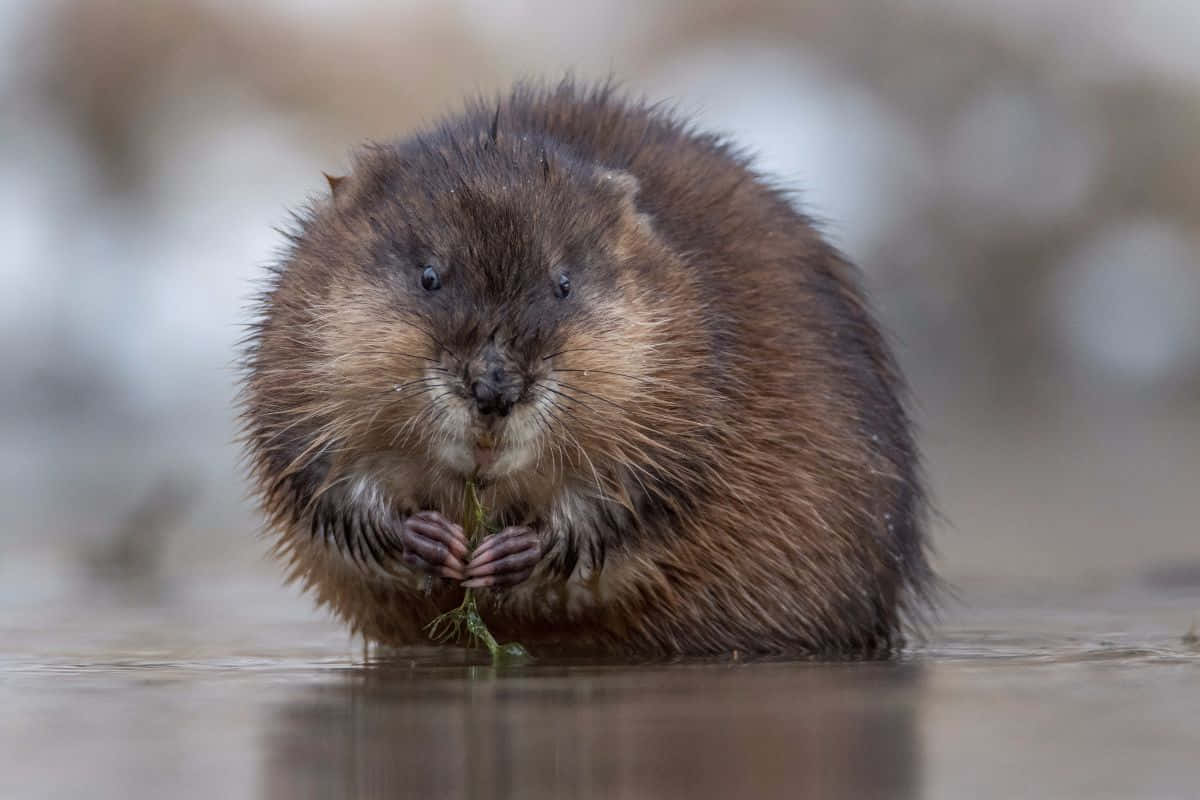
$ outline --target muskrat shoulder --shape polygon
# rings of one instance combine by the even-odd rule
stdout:
[[[370,640],[395,645],[423,643],[430,619],[460,602],[464,586],[479,587],[481,614],[500,637],[520,640],[536,652],[885,654],[902,642],[903,627],[923,608],[932,577],[926,556],[926,501],[901,377],[864,298],[855,270],[826,242],[783,192],[758,175],[735,148],[656,107],[624,99],[609,86],[585,89],[568,82],[551,89],[519,87],[495,106],[476,105],[418,136],[362,148],[348,177],[330,180],[332,192],[301,216],[285,258],[262,295],[247,346],[242,415],[254,480],[280,553],[317,598]],[[467,479],[475,481],[499,531],[471,551],[461,527]]]

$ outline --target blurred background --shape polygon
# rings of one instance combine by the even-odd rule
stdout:
[[[758,153],[760,166],[797,189],[803,206],[862,268],[914,386],[930,475],[942,517],[935,531],[939,567],[970,604],[992,588],[1148,582],[1200,595],[1200,171],[1200,16],[1191,0],[906,0],[888,3],[796,0],[524,0],[241,2],[226,0],[6,0],[0,4],[0,581],[0,612],[78,606],[134,595],[153,605],[186,600],[189,585],[261,587],[254,604],[229,609],[251,620],[314,616],[308,602],[279,587],[281,570],[263,555],[234,443],[235,344],[255,282],[279,248],[288,209],[325,190],[321,172],[345,171],[348,149],[365,139],[396,137],[459,107],[465,94],[497,92],[517,77],[618,77],[633,92],[667,99]]]

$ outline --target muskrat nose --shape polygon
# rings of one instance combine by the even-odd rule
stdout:
[[[499,380],[480,379],[473,382],[470,388],[479,412],[485,416],[495,414],[501,417],[507,416],[513,406],[514,398],[503,389],[503,375],[499,375]],[[497,378],[494,371],[490,378]]]

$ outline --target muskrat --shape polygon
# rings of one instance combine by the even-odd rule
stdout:
[[[628,98],[610,85],[582,87],[569,81],[552,88],[519,86],[495,104],[469,103],[465,112],[409,139],[362,147],[348,176],[329,180],[331,192],[298,216],[285,256],[270,277],[246,341],[243,410],[245,439],[257,491],[290,573],[367,640],[393,646],[428,642],[425,626],[477,586],[482,616],[500,638],[517,639],[534,651],[653,655],[778,652],[859,657],[891,653],[924,607],[932,578],[926,554],[926,500],[902,378],[864,297],[856,271],[817,231],[784,190],[762,177],[725,138],[700,132],[669,109]],[[471,552],[461,527],[469,478],[500,529]]]

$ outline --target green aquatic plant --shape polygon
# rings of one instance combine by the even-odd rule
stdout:
[[[490,653],[494,663],[528,660],[531,658],[523,646],[515,642],[500,644],[491,633],[479,612],[475,591],[467,587],[462,604],[438,616],[425,627],[433,641],[441,643],[465,641],[470,646],[485,646]],[[490,526],[474,480],[468,478],[465,488],[466,499],[463,529],[472,551],[486,534],[497,532]]]

